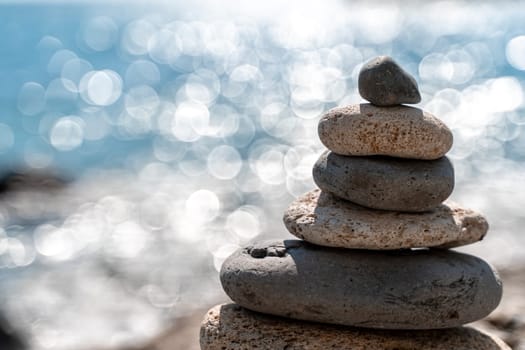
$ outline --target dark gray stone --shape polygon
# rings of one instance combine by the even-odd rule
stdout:
[[[220,275],[222,286],[231,299],[240,305],[254,311],[296,319],[371,328],[396,329],[435,329],[455,327],[483,318],[496,308],[502,296],[501,282],[489,264],[476,257],[447,250],[408,250],[381,252],[322,247],[298,240],[278,240],[261,243],[238,250],[224,262]],[[261,257],[260,249],[270,252],[278,251],[283,254]]]
[[[318,187],[339,197],[369,208],[398,211],[417,212],[432,210],[449,197],[454,187],[454,172],[452,164],[446,156],[436,160],[418,160],[384,157],[380,156],[374,157],[342,156],[326,150],[320,157],[313,167],[313,178]]]
[[[379,56],[369,61],[361,68],[358,79],[358,86],[360,95],[373,104],[379,106],[391,106],[406,103],[412,104],[419,103],[421,99],[417,83],[413,77],[405,71],[389,56]]]
[[[21,334],[14,329],[8,319],[1,314],[0,315],[0,349],[5,350],[22,350],[29,349]]]

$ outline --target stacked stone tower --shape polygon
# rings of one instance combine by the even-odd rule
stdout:
[[[321,118],[318,130],[321,141],[328,148],[314,165],[313,175],[318,188],[300,197],[290,205],[283,218],[287,229],[301,240],[270,241],[253,244],[237,251],[224,262],[220,276],[224,290],[236,304],[218,305],[207,313],[201,329],[201,349],[509,349],[502,341],[463,325],[483,318],[496,308],[502,296],[501,282],[491,266],[479,258],[445,249],[473,243],[482,239],[489,228],[482,214],[446,201],[454,188],[454,171],[451,163],[445,155],[452,146],[452,134],[444,123],[429,113],[402,104],[417,103],[421,100],[416,81],[389,57],[379,57],[365,64],[359,75],[359,93],[371,103],[332,109]]]

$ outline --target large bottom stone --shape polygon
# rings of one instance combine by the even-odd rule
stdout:
[[[200,330],[200,342],[202,350],[251,350],[255,349],[266,350],[322,350],[326,349],[379,350],[392,349],[415,350],[511,350],[501,340],[472,328],[463,327],[440,330],[398,331],[372,330],[338,326],[291,320],[252,312],[234,304],[214,306],[206,315]]]
[[[501,282],[489,264],[476,257],[451,251],[435,250],[375,251],[357,250],[322,247],[298,240],[278,240],[258,243],[239,250],[226,259],[221,269],[220,278],[224,290],[233,301],[242,306],[255,311],[291,318],[326,323],[373,328],[396,329],[431,329],[455,327],[483,318],[496,308],[501,298],[502,290]]]

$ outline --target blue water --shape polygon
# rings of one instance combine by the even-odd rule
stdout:
[[[96,7],[77,5],[62,6],[36,5],[27,4],[25,5],[2,5],[0,15],[0,34],[3,39],[0,49],[0,94],[2,122],[9,124],[12,128],[15,135],[15,143],[10,151],[4,153],[0,156],[2,167],[13,168],[23,165],[23,152],[25,143],[32,140],[42,147],[46,146],[41,137],[24,129],[16,103],[20,88],[28,81],[37,81],[44,86],[52,80],[46,70],[47,60],[52,56],[53,50],[38,50],[38,44],[44,36],[58,37],[64,47],[76,50],[76,38],[79,25],[89,19],[94,13],[107,12]],[[90,150],[89,144],[75,152],[53,154],[57,157],[53,165],[70,173],[77,173],[93,166],[104,166],[108,148],[118,150],[118,154],[124,154],[138,148],[148,147],[148,141],[120,143],[107,138],[102,145],[90,146],[95,150]],[[121,70],[125,68],[125,63],[118,60],[114,49],[101,53],[93,53],[85,52],[80,54],[89,59],[93,66]],[[60,111],[67,114],[77,112],[78,104],[61,105]],[[115,9],[110,11],[112,17],[117,21],[121,18],[133,18],[129,15],[119,15],[119,11]],[[30,129],[35,129],[38,124],[38,117],[28,122]]]
[[[211,56],[209,51],[201,50],[187,57],[192,61],[189,67],[174,69],[167,64],[160,64],[146,54],[124,55],[117,39],[107,50],[94,51],[83,42],[81,36],[90,20],[102,16],[109,18],[117,28],[117,36],[121,37],[126,25],[131,21],[153,14],[151,22],[159,28],[172,21],[188,18],[195,20],[208,20],[206,15],[195,15],[199,5],[173,5],[162,15],[158,16],[160,5],[147,6],[139,3],[129,6],[105,5],[26,4],[22,5],[3,5],[0,15],[0,34],[3,39],[0,49],[0,75],[1,121],[10,126],[14,135],[14,144],[0,154],[0,161],[4,168],[24,167],[24,149],[33,147],[50,154],[53,158],[48,165],[76,174],[92,167],[122,167],[127,154],[151,150],[153,138],[159,133],[154,130],[126,137],[122,141],[114,129],[108,136],[96,141],[84,141],[82,145],[70,151],[58,151],[49,145],[47,130],[38,130],[40,118],[50,111],[63,115],[75,115],[88,104],[75,95],[48,102],[36,116],[23,116],[16,104],[22,85],[27,82],[36,82],[44,87],[59,76],[60,72],[51,73],[45,70],[52,55],[60,49],[70,50],[90,63],[94,70],[111,69],[124,78],[128,65],[136,59],[152,60],[160,72],[161,79],[151,86],[159,93],[178,77],[199,68],[214,70],[215,61],[206,62]],[[431,28],[418,28],[422,23],[409,23],[418,11],[413,7],[408,8],[403,30],[390,40],[376,44],[367,41],[366,35],[349,35],[341,30],[325,41],[306,45],[306,49],[285,47],[267,34],[271,27],[265,18],[254,25],[266,36],[260,39],[270,54],[277,54],[283,72],[293,61],[293,56],[301,51],[314,52],[322,49],[326,50],[344,44],[350,44],[365,59],[376,53],[388,53],[403,63],[417,76],[418,64],[426,55],[464,48],[478,68],[468,81],[450,87],[464,87],[482,80],[502,76],[515,76],[520,80],[523,73],[510,65],[505,56],[505,47],[510,39],[520,34],[520,25],[524,10],[519,6],[502,5],[500,16],[489,18],[485,4],[474,10],[466,4],[464,12],[471,10],[480,17],[478,24],[486,22],[487,28],[476,28],[471,32],[448,32],[442,28],[433,29],[437,31],[445,31],[446,35],[436,36]],[[116,122],[116,114],[120,112],[122,97],[107,109],[111,122]],[[466,44],[482,44],[485,51],[468,50]],[[256,48],[248,36],[243,44],[247,50]],[[263,74],[278,74],[279,72],[265,71],[265,62],[258,62]],[[242,113],[244,108],[234,101],[225,101]],[[56,40],[55,45],[42,45],[44,38]],[[325,108],[337,105],[336,101],[325,101]],[[354,82],[349,76],[347,80],[348,89],[353,88]],[[212,17],[218,17],[223,21],[224,14],[213,12]],[[288,82],[283,82],[284,93],[289,87]],[[520,152],[511,156],[522,158],[524,154]],[[427,45],[426,40],[433,41],[433,45]],[[124,91],[129,87],[124,80]],[[247,57],[245,62],[250,63],[251,57]]]

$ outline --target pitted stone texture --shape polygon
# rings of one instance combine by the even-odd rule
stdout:
[[[328,349],[351,350],[383,350],[388,349],[421,350],[511,350],[504,342],[497,338],[469,327],[462,327],[442,330],[396,331],[362,329],[291,320],[253,312],[234,304],[217,305],[208,311],[202,323],[200,331],[200,342],[202,350],[251,350],[255,349],[266,350],[284,349],[289,350],[323,350]]]
[[[452,202],[440,205],[434,210],[423,213],[405,213],[371,209],[360,206],[348,201],[340,199],[329,193],[315,189],[298,198],[289,206],[284,215],[283,220],[289,232],[298,237],[312,243],[324,246],[360,249],[385,250],[430,247],[448,248],[461,246],[480,241],[486,235],[488,228],[488,223],[482,215],[472,210],[463,208]]]
[[[501,282],[490,266],[477,257],[446,250],[368,251],[322,247],[297,240],[262,242],[239,250],[226,259],[219,274],[224,290],[233,301],[246,308],[264,313],[296,319],[369,328],[400,329],[431,329],[455,327],[486,317],[498,304],[502,293]],[[281,250],[280,256],[252,256],[254,249]]]
[[[320,120],[318,126],[318,132],[321,142],[330,150],[340,155],[359,156],[381,155],[404,158],[433,160],[443,156],[452,148],[453,138],[451,131],[444,123],[434,116],[417,108],[405,106],[386,107],[379,107],[369,104],[360,104],[330,109]]]
[[[382,106],[391,106],[406,103],[413,104],[421,102],[421,98],[416,80],[408,73],[404,70],[389,56],[379,56],[369,61],[361,68],[358,79],[358,87],[360,95],[365,99],[375,105]]]
[[[452,164],[447,157],[431,161],[405,159],[386,157],[352,157],[338,155],[332,152],[326,151],[320,157],[313,167],[313,178],[318,187],[339,197],[369,208],[398,211],[419,212],[431,210],[435,208],[450,196],[454,187],[454,172]]]

